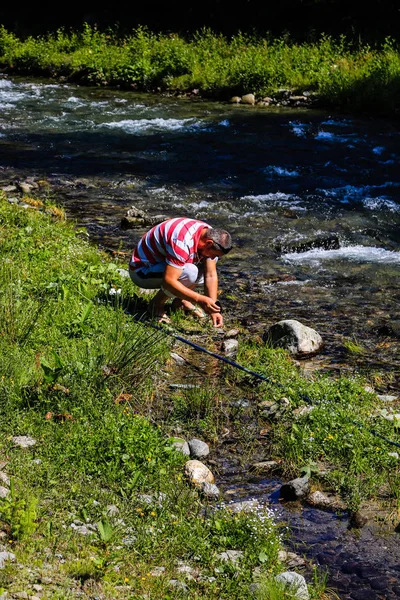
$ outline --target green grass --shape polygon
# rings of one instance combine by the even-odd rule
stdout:
[[[398,413],[398,403],[389,408],[380,403],[375,394],[366,388],[368,381],[360,376],[348,377],[339,377],[326,374],[316,374],[312,379],[304,377],[285,352],[271,349],[256,343],[248,343],[241,346],[238,362],[267,377],[271,382],[259,384],[255,400],[258,405],[258,426],[269,431],[265,439],[265,454],[271,459],[279,460],[283,474],[287,478],[300,476],[305,473],[311,475],[314,484],[339,495],[348,509],[354,511],[374,500],[380,500],[384,505],[395,506],[398,496],[397,489],[400,475],[398,459],[391,455],[397,448],[385,440],[400,444],[400,437],[396,419],[383,418],[389,413]],[[280,409],[275,415],[268,412],[268,404],[277,403]],[[248,377],[237,373],[235,379],[239,386],[241,380],[247,382]],[[287,405],[278,403],[283,396],[289,401]],[[301,414],[300,408],[312,407]]]
[[[235,513],[226,506],[210,505],[184,477],[185,457],[170,443],[171,421],[160,418],[160,404],[165,393],[165,371],[172,339],[132,318],[123,307],[135,301],[135,287],[117,272],[122,265],[92,246],[46,201],[32,201],[29,209],[9,204],[2,194],[0,202],[0,459],[3,471],[10,477],[10,493],[0,501],[0,528],[3,533],[2,544],[18,558],[0,570],[0,591],[34,593],[33,584],[42,583],[41,598],[89,598],[99,594],[106,598],[180,598],[184,593],[169,582],[176,579],[187,586],[185,594],[198,599],[246,598],[256,573],[266,582],[285,568],[277,558],[283,541],[280,527],[263,505],[252,513]],[[205,421],[217,437],[223,424],[212,418],[214,395],[206,388],[198,398],[193,397],[189,407],[170,396],[174,425],[190,419],[186,432],[193,431]],[[229,549],[243,552],[239,565],[223,562],[218,555]],[[15,436],[29,436],[37,442],[25,450],[16,444]],[[310,582],[312,598],[321,598],[322,590]],[[193,578],[186,578],[179,570],[182,564],[192,571]],[[122,290],[110,295],[110,290]]]
[[[276,94],[282,88],[289,88],[295,95],[309,91],[322,105],[343,110],[391,116],[397,116],[397,100],[400,89],[400,54],[397,41],[389,38],[375,47],[360,42],[356,44],[343,37],[335,38],[323,35],[316,42],[299,44],[286,37],[282,38],[260,37],[239,32],[229,38],[205,28],[186,38],[176,34],[156,34],[144,27],[139,27],[123,37],[119,37],[112,29],[101,31],[86,24],[80,31],[67,32],[62,29],[47,35],[22,39],[0,26],[0,66],[13,73],[54,78],[88,85],[113,86],[141,91],[183,93],[198,90],[202,96],[226,99],[233,95],[252,93],[259,99]]]

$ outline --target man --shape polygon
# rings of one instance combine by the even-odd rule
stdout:
[[[232,249],[231,236],[227,231],[213,228],[203,221],[183,217],[169,219],[153,227],[141,239],[133,251],[129,266],[129,271],[132,281],[143,289],[160,289],[149,305],[149,313],[161,323],[170,322],[164,310],[167,298],[174,298],[173,306],[192,313],[200,318],[210,314],[214,327],[223,327],[223,317],[217,299],[218,288],[217,261]],[[193,289],[200,284],[204,284],[204,295],[198,293]]]

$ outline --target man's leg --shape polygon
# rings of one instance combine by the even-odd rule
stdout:
[[[198,267],[192,264],[186,264],[182,274],[178,280],[190,289],[193,289],[200,284],[204,283],[203,270],[201,266]],[[188,312],[192,312],[195,316],[202,317],[206,315],[202,309],[191,302],[186,300],[182,300],[176,297],[171,305],[174,310],[182,309]]]
[[[169,299],[162,289],[163,278],[165,267],[165,263],[160,263],[148,268],[135,271],[129,270],[130,276],[134,284],[145,290],[154,290],[158,289],[158,292],[150,302],[148,308],[148,312],[153,316],[162,316],[164,313],[165,302]]]

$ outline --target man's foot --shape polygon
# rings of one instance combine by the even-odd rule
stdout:
[[[172,304],[172,310],[176,311],[177,310],[181,309],[187,314],[191,314],[196,317],[201,319],[207,317],[207,314],[199,307],[186,300],[182,300],[178,298],[175,298]]]
[[[165,304],[167,297],[160,289],[154,298],[149,302],[147,310],[148,314],[153,318],[157,319],[165,315]]]
[[[156,316],[155,319],[158,324],[169,324],[171,323],[171,319],[164,313],[164,314]]]

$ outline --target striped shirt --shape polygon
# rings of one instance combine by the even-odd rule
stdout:
[[[136,270],[149,267],[158,263],[166,263],[176,268],[183,269],[186,263],[196,263],[200,260],[197,255],[197,247],[201,233],[204,228],[211,228],[211,226],[201,221],[188,218],[174,218],[165,221],[155,226],[146,233],[141,239],[133,251],[130,263],[130,270]]]

